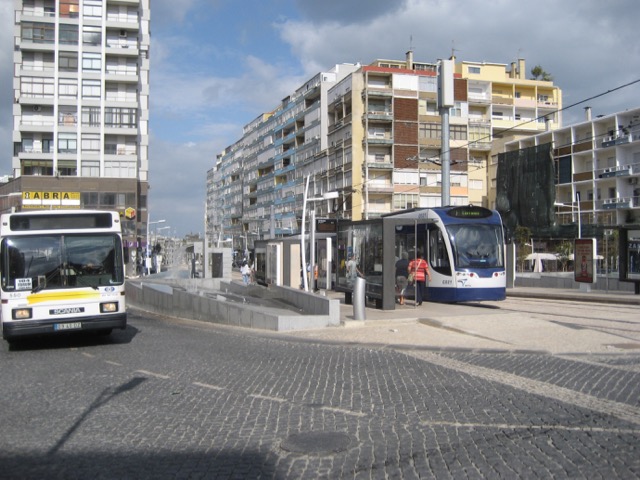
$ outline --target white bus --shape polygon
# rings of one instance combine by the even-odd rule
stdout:
[[[50,210],[4,214],[0,218],[0,295],[1,305],[0,318],[3,338],[9,342],[28,336],[54,334],[77,331],[93,331],[108,335],[114,328],[125,329],[127,321],[125,306],[125,280],[120,218],[118,212],[85,210]]]

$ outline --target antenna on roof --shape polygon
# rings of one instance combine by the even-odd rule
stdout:
[[[451,59],[455,58],[457,50],[458,52],[459,50],[455,48],[455,40],[452,40],[451,57]]]
[[[413,37],[414,36],[410,35],[410,40],[409,51],[413,51]]]

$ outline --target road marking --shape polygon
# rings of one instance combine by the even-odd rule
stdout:
[[[193,386],[194,385],[202,387],[213,390],[224,390],[224,387],[221,387],[214,385],[198,382],[193,382]]]
[[[434,353],[418,351],[411,351],[407,354],[431,363],[479,378],[507,385],[529,393],[543,396],[582,408],[593,410],[607,415],[611,415],[625,421],[640,425],[640,409],[630,405],[600,398],[562,387],[500,371],[490,369],[443,357]]]
[[[81,352],[82,355],[89,358],[95,358],[96,356],[92,354],[84,352]]]
[[[288,402],[288,400],[276,397],[267,396],[256,394],[250,394],[249,397],[250,397],[263,400],[272,401],[280,403],[284,403]]]
[[[640,434],[640,429],[629,429],[612,427],[608,428],[588,426],[545,425],[512,424],[470,423],[466,423],[443,421],[421,421],[419,425],[426,426],[437,426],[452,427],[466,429],[490,428],[501,430],[552,430],[575,431],[585,431],[597,433],[602,432],[624,434],[631,434],[636,435]]]
[[[367,416],[367,414],[362,412],[358,412],[345,409],[324,406],[320,409],[336,413],[338,413],[346,415],[358,417],[362,417]]]
[[[105,363],[112,365],[119,366],[123,366],[123,364],[116,362],[108,360],[105,360]]]
[[[134,374],[135,373],[140,373],[158,378],[163,379],[167,379],[172,378],[169,376],[157,373],[144,370],[135,370]]]

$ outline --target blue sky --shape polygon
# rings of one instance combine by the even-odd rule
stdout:
[[[581,0],[577,2],[542,0],[527,3],[520,0],[288,0],[151,0],[151,84],[150,207],[152,220],[165,219],[173,234],[204,233],[204,212],[207,170],[212,168],[217,153],[240,138],[243,126],[261,114],[274,108],[280,100],[318,72],[332,68],[336,63],[369,63],[378,58],[402,59],[411,46],[416,60],[430,62],[449,57],[455,48],[457,59],[507,64],[524,57],[528,73],[537,64],[553,75],[555,83],[563,89],[565,107],[640,79],[640,37],[637,32],[640,4],[637,0]],[[11,173],[13,1],[1,1],[0,12],[0,175]],[[640,106],[640,82],[569,109],[563,114],[564,126],[583,120],[583,106],[591,105],[594,117]]]

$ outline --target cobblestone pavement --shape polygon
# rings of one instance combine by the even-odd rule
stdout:
[[[73,338],[31,342],[13,351],[0,348],[0,426],[0,478],[150,478],[376,478],[640,478],[640,355],[633,352],[571,355],[475,348],[442,349],[416,345],[392,346],[264,333],[130,313],[130,327],[107,338]]]

